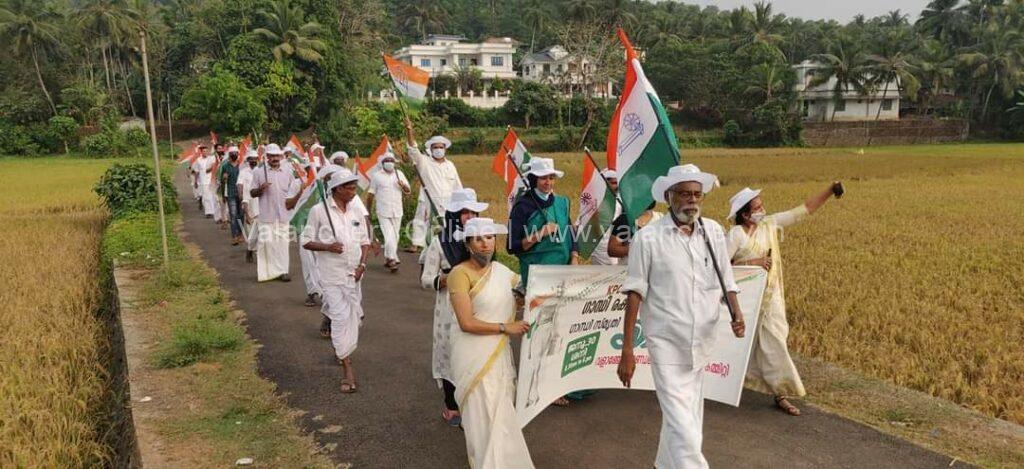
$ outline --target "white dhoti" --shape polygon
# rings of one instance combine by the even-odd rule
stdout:
[[[331,340],[337,359],[344,359],[350,356],[357,348],[359,328],[363,317],[361,285],[353,280],[340,284],[335,283],[323,285],[322,313],[331,320]]]
[[[401,222],[401,217],[378,217],[378,222],[384,239],[383,248],[385,259],[390,260],[398,260],[398,251],[399,233]]]
[[[299,254],[303,277],[306,288],[307,295],[312,294],[322,294],[321,281],[316,265],[316,260],[313,252],[299,246]]]
[[[258,244],[258,228],[259,224],[257,220],[253,220],[253,224],[247,224],[243,222],[243,234],[246,240],[247,250],[256,252]]]
[[[662,423],[655,465],[656,469],[692,469],[707,468],[708,464],[702,453],[702,429],[704,404],[702,394],[703,375],[700,368],[695,369],[688,365],[660,365],[655,363],[651,366],[657,398],[662,412]]]
[[[262,282],[275,279],[289,273],[289,249],[290,227],[288,223],[282,222],[259,222],[257,225],[258,229],[257,256],[257,279]]]
[[[201,184],[199,187],[201,193],[203,210],[205,215],[211,216],[215,214],[216,206],[214,190],[210,184]]]
[[[416,211],[411,222],[412,226],[411,241],[413,245],[421,248],[426,246],[427,231],[429,227],[429,220],[430,214],[429,203],[421,189],[417,205]]]
[[[194,176],[190,176],[190,178],[193,182],[192,191],[194,199],[198,201],[202,199],[202,186],[200,186],[196,183],[196,179]]]
[[[227,221],[229,217],[227,202],[225,197],[221,196],[215,197],[217,206],[214,218],[217,221]]]

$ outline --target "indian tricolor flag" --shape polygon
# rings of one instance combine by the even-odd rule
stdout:
[[[525,186],[515,167],[521,168],[530,161],[531,155],[513,129],[510,126],[499,150],[492,160],[492,171],[502,178],[504,191],[510,212],[517,195]]]
[[[626,71],[620,99],[610,124],[607,143],[608,167],[616,170],[619,176],[619,189],[624,211],[631,223],[652,203],[651,187],[655,179],[666,174],[669,168],[679,164],[680,156],[675,135],[665,111],[654,89],[646,78],[636,53],[622,29],[618,29],[617,33],[626,50]]]
[[[194,163],[195,159],[199,156],[199,143],[194,142],[191,148],[185,148],[179,156],[178,163],[186,164],[190,167]]]
[[[576,224],[578,235],[578,246],[581,256],[589,257],[602,238],[605,231],[610,227],[615,215],[615,195],[607,189],[607,185],[601,174],[601,170],[594,165],[590,157],[584,156],[583,163],[582,184],[580,198],[580,209]]]
[[[424,100],[429,82],[429,73],[412,65],[405,63],[393,58],[389,55],[383,54],[384,61],[395,87],[402,96],[416,100]]]
[[[307,154],[303,147],[302,143],[296,135],[292,134],[289,139],[289,140],[285,146],[285,150],[290,149],[297,155],[304,159],[307,159]]]
[[[385,134],[378,146],[366,160],[356,157],[356,167],[359,177],[358,182],[359,188],[365,191],[369,186],[370,180],[375,172],[379,169],[378,163],[383,154],[389,152],[393,153],[393,147]]]

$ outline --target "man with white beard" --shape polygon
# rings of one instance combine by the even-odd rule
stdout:
[[[651,361],[651,367],[656,393],[662,413],[662,423],[655,467],[664,469],[685,468],[707,468],[708,464],[702,453],[702,425],[703,421],[702,370],[709,361],[714,345],[719,316],[718,306],[724,297],[732,306],[735,316],[731,325],[734,336],[743,337],[744,324],[736,294],[738,290],[732,272],[723,228],[717,222],[700,217],[701,202],[717,181],[714,175],[701,172],[694,164],[672,167],[666,175],[656,179],[651,189],[653,200],[669,204],[670,214],[637,232],[630,247],[627,277],[620,290],[628,295],[623,331],[624,338],[618,372],[620,380],[628,388],[635,369],[634,344],[635,325],[639,314]],[[716,265],[721,268],[721,283],[716,272]]]

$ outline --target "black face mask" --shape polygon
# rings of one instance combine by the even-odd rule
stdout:
[[[238,158],[238,154],[236,153],[230,153],[229,156],[230,160],[233,162],[237,160]]]

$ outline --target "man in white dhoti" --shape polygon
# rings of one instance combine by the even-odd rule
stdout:
[[[351,357],[357,346],[359,329],[363,314],[361,303],[361,281],[366,269],[366,259],[371,244],[366,230],[364,213],[353,206],[352,202],[356,197],[358,176],[343,168],[335,171],[327,182],[328,191],[331,195],[327,201],[328,209],[321,203],[312,208],[301,238],[303,248],[314,252],[323,288],[323,313],[330,318],[330,335],[337,359],[344,369],[344,377],[341,387],[342,393],[353,393],[358,390]]]
[[[411,186],[403,173],[396,168],[396,159],[393,153],[388,152],[381,156],[379,163],[380,168],[371,172],[366,205],[374,209],[377,216],[377,222],[385,242],[383,248],[385,260],[385,265],[392,273],[396,273],[401,262],[398,256],[398,246],[403,210],[403,196],[411,193]]]
[[[282,163],[284,153],[277,144],[268,144],[265,149],[267,163],[262,170],[255,170],[253,184],[254,188],[250,190],[250,195],[258,199],[259,211],[257,258],[257,275],[258,281],[280,280],[285,282],[290,281],[289,269],[290,219],[290,211],[295,207],[302,193],[301,183],[294,175],[291,168],[285,168]]]
[[[237,190],[240,197],[242,232],[246,242],[246,263],[254,262],[258,237],[256,231],[256,222],[259,211],[258,199],[253,198],[250,193],[253,187],[254,173],[258,170],[257,166],[259,157],[255,149],[250,149],[245,156],[245,161],[240,170],[237,183]]]
[[[216,169],[216,160],[214,156],[203,151],[193,164],[193,171],[197,174],[196,183],[196,188],[201,198],[201,204],[206,218],[213,218],[217,207],[215,201],[213,183],[213,174]]]
[[[667,175],[656,179],[651,189],[654,201],[669,203],[670,214],[637,232],[630,246],[627,278],[620,289],[628,295],[623,331],[624,339],[618,373],[624,385],[628,388],[635,368],[633,351],[636,320],[639,314],[651,359],[651,366],[656,393],[662,412],[662,423],[655,465],[658,469],[704,468],[709,467],[701,451],[703,410],[702,371],[712,353],[719,315],[718,306],[724,295],[736,314],[731,330],[738,337],[743,337],[744,325],[736,296],[737,288],[729,263],[723,228],[717,222],[699,217],[703,196],[713,188],[715,177],[690,164],[671,168]],[[721,283],[716,272],[715,261],[721,269]]]
[[[413,219],[411,240],[414,247],[421,248],[426,247],[426,239],[432,218],[442,213],[453,190],[463,187],[456,166],[446,158],[446,152],[452,142],[443,136],[433,136],[424,143],[430,157],[426,156],[418,149],[411,121],[407,117],[405,120],[408,157],[417,168],[422,186],[420,192],[416,214]],[[415,248],[409,252],[416,252]]]
[[[199,175],[197,163],[199,159],[198,157],[191,159],[191,160],[187,168],[193,189],[193,196],[200,210],[202,210],[202,192],[199,185],[200,175]],[[206,145],[200,145],[196,148],[200,155],[204,155],[207,149]]]
[[[224,189],[221,184],[220,175],[220,170],[223,163],[226,159],[226,149],[224,145],[219,143],[214,145],[214,152],[215,166],[212,175],[212,180],[209,188],[212,193],[212,197],[215,204],[213,218],[222,230],[227,228],[226,224],[228,219],[226,212],[226,204],[224,200]]]
[[[496,243],[495,235],[507,233],[507,228],[487,218],[472,218],[454,236],[455,240],[464,242],[470,257],[454,267],[447,278],[450,299],[459,328],[451,333],[451,372],[455,381],[456,397],[461,412],[470,468],[534,468],[514,408],[516,372],[513,363],[509,336],[520,336],[529,330],[528,323],[516,319],[515,297],[512,290],[519,282],[518,275],[500,263],[493,261]]]
[[[619,259],[609,255],[608,248],[612,230],[610,225],[605,231],[590,257],[591,264],[598,265],[619,265]],[[616,195],[618,191],[618,176],[616,171],[611,169],[605,169],[600,173],[606,180],[611,191]],[[622,212],[622,208],[618,198],[616,196],[614,213],[611,220],[614,220],[620,216]]]
[[[744,188],[732,197],[729,218],[735,223],[728,233],[729,255],[733,265],[759,266],[768,271],[768,278],[753,339],[752,350],[745,381],[754,390],[773,395],[777,406],[789,415],[800,416],[800,410],[789,401],[788,397],[800,397],[806,394],[801,378],[790,356],[786,342],[789,330],[784,294],[781,250],[782,230],[799,222],[818,209],[834,195],[839,198],[843,192],[841,183],[833,182],[827,189],[809,198],[802,204],[788,211],[767,215],[760,191]]]

